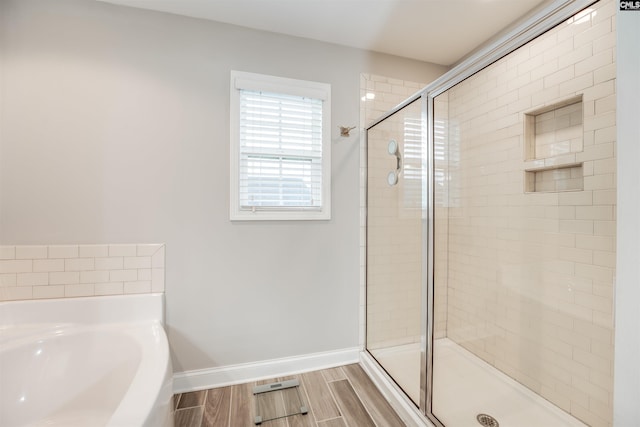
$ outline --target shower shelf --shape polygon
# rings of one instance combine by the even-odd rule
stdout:
[[[525,193],[548,192],[577,191],[582,191],[584,186],[583,171],[583,163],[575,163],[573,164],[568,164],[543,168],[525,170]]]

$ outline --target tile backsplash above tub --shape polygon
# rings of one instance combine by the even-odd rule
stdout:
[[[52,298],[59,298],[164,292],[165,273],[165,244],[96,244],[94,245],[46,245],[0,246],[0,301]]]

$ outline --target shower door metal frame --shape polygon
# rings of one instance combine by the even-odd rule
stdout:
[[[421,337],[424,341],[421,350],[421,372],[419,414],[422,419],[437,427],[446,427],[432,412],[433,394],[433,360],[434,296],[435,283],[434,274],[434,213],[433,198],[434,178],[433,174],[434,158],[434,119],[433,115],[434,99],[454,86],[517,49],[591,5],[598,0],[554,0],[545,3],[531,12],[528,17],[505,30],[468,56],[439,78],[398,105],[367,126],[365,134],[372,128],[415,101],[422,97],[423,139],[426,149],[426,170],[424,184],[426,188],[427,205],[423,213],[422,225],[423,241],[422,290],[427,299],[423,301],[421,312]],[[365,352],[367,351],[365,333]],[[385,371],[377,364],[380,371]]]
[[[423,228],[426,240],[423,244],[426,250],[426,258],[423,262],[423,269],[426,273],[423,279],[424,293],[426,300],[422,310],[425,321],[426,332],[425,330],[426,342],[423,351],[425,358],[422,364],[423,372],[420,380],[424,379],[424,383],[421,383],[421,389],[425,389],[424,398],[421,402],[420,411],[437,427],[445,426],[431,414],[433,395],[433,350],[435,319],[434,317],[435,301],[434,295],[435,289],[434,264],[434,224],[435,220],[434,193],[434,123],[433,116],[434,98],[425,93],[423,100],[425,118],[427,155],[427,165],[426,182],[427,194],[426,223]]]

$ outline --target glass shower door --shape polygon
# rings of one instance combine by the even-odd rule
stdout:
[[[578,86],[578,77],[554,83],[555,69],[533,74],[526,80],[508,77],[514,68],[525,69],[537,60],[529,53],[544,49],[548,42],[573,46],[572,52],[544,51],[546,64],[559,59],[571,70],[578,52],[585,52],[585,62],[593,60],[591,41],[571,35],[595,22],[615,23],[613,2],[606,0],[597,3],[434,97],[432,112],[434,156],[434,258],[432,375],[430,416],[447,427],[483,425],[530,427],[546,426],[609,427],[613,424],[613,317],[616,223],[616,185],[615,80],[606,93],[590,80]],[[605,99],[611,104],[609,109],[596,108]],[[544,86],[544,91],[526,90]]]
[[[423,297],[422,284],[423,249],[423,184],[424,170],[423,163],[422,100],[418,99],[368,130],[367,139],[367,246],[367,350],[411,399],[419,407],[424,374],[421,366],[424,328],[422,318]]]

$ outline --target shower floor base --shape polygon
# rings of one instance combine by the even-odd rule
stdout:
[[[420,393],[420,347],[418,343],[414,343],[373,350],[370,350],[370,353],[403,390],[412,401],[418,405]]]
[[[476,427],[481,426],[475,417],[481,413],[490,415],[496,419],[501,426],[536,427],[544,426],[563,427],[586,427],[586,425],[464,349],[447,338],[435,340],[434,357],[434,382],[433,413],[446,427]],[[420,394],[419,374],[420,370],[420,351],[418,343],[372,351],[373,355],[389,374],[396,378],[397,382],[412,400],[417,401]]]

